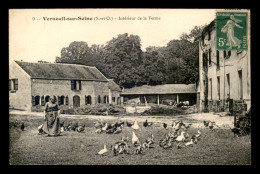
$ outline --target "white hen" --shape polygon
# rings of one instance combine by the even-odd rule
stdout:
[[[102,127],[101,131],[102,129],[102,131],[106,131],[108,127],[108,126],[107,122],[104,127]]]
[[[135,119],[134,125],[131,127],[136,130],[136,129],[140,129],[139,128],[137,121]]]
[[[139,138],[136,136],[135,132],[133,132],[132,137],[132,144],[135,144],[133,143],[139,142]]]
[[[184,145],[189,146],[193,145],[193,139],[191,139],[191,141],[186,143],[186,144]]]
[[[184,133],[186,132],[182,131],[181,134],[182,135],[180,135],[175,139],[176,141],[181,142],[181,141],[184,142],[185,138]]]
[[[97,153],[100,155],[101,155],[107,152],[108,151],[106,147],[106,145],[104,145],[104,149],[101,150]]]

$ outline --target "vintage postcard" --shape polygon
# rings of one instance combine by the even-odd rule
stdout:
[[[9,165],[16,165],[251,165],[251,75],[250,10],[245,9],[104,9],[9,9]]]

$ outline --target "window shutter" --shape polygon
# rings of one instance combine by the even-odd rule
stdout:
[[[79,86],[79,90],[83,89],[82,88],[81,85],[81,81],[78,81],[79,83],[78,82]]]
[[[71,80],[71,90],[74,90],[74,85],[75,81],[73,80]]]
[[[85,94],[85,105],[87,105],[88,104],[87,97]]]
[[[18,79],[14,79],[14,90],[18,90]]]
[[[44,96],[42,96],[41,99],[41,105],[44,106],[45,104]]]
[[[62,97],[58,96],[58,105],[61,105],[61,98]]]
[[[67,95],[66,97],[66,105],[70,104],[69,103],[69,99]]]
[[[9,92],[11,89],[11,80],[9,80]]]
[[[32,105],[35,106],[35,98],[36,97],[32,96]]]

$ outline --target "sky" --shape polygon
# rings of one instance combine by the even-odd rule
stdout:
[[[9,61],[16,60],[22,60],[28,62],[36,62],[39,60],[54,62],[56,57],[60,56],[62,47],[68,47],[71,42],[76,41],[82,41],[87,42],[89,46],[96,44],[104,45],[110,40],[120,34],[128,33],[140,36],[142,48],[143,52],[149,46],[165,46],[171,40],[178,39],[182,33],[188,33],[192,30],[194,26],[209,24],[215,17],[216,10],[212,9],[9,9]],[[90,18],[93,20],[52,20],[49,18]]]

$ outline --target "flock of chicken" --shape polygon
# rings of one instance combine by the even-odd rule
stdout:
[[[170,129],[169,133],[166,133],[163,139],[159,140],[159,146],[165,149],[172,148],[175,142],[177,149],[181,149],[185,146],[193,146],[193,144],[197,144],[200,138],[201,134],[200,129],[193,133],[191,137],[187,131],[191,126],[193,124],[186,124],[182,121],[174,121],[170,124],[164,123],[161,125],[166,129]],[[100,134],[104,133],[109,134],[117,134],[121,133],[125,125],[133,129],[132,134],[132,144],[135,149],[135,154],[143,154],[144,150],[147,149],[152,148],[154,143],[154,136],[153,134],[141,143],[140,139],[136,135],[134,130],[140,129],[137,121],[131,122],[125,121],[125,122],[117,120],[115,123],[110,123],[94,122],[95,133]],[[120,141],[116,142],[111,146],[111,150],[115,156],[119,154],[129,154],[130,152],[129,140],[128,136],[124,136],[126,137],[122,137]],[[79,127],[78,123],[70,123],[66,126],[63,121],[60,125],[61,127],[61,132],[66,131],[72,131],[83,132],[85,129],[85,125]],[[209,128],[212,131],[215,125],[215,122],[208,121],[204,121],[204,126]],[[103,149],[96,154],[102,155],[108,151],[106,144],[105,144]],[[148,122],[147,120],[143,123],[143,127],[151,127],[153,124],[153,122]],[[39,134],[43,134],[43,124],[38,127]]]
[[[78,123],[68,123],[66,126],[64,122],[63,122],[61,123],[60,124],[61,132],[68,131],[75,131],[79,132],[79,133],[84,131],[85,129],[85,125],[81,126],[78,125]],[[39,127],[38,125],[38,134],[44,134],[43,128],[43,124],[42,123]]]

